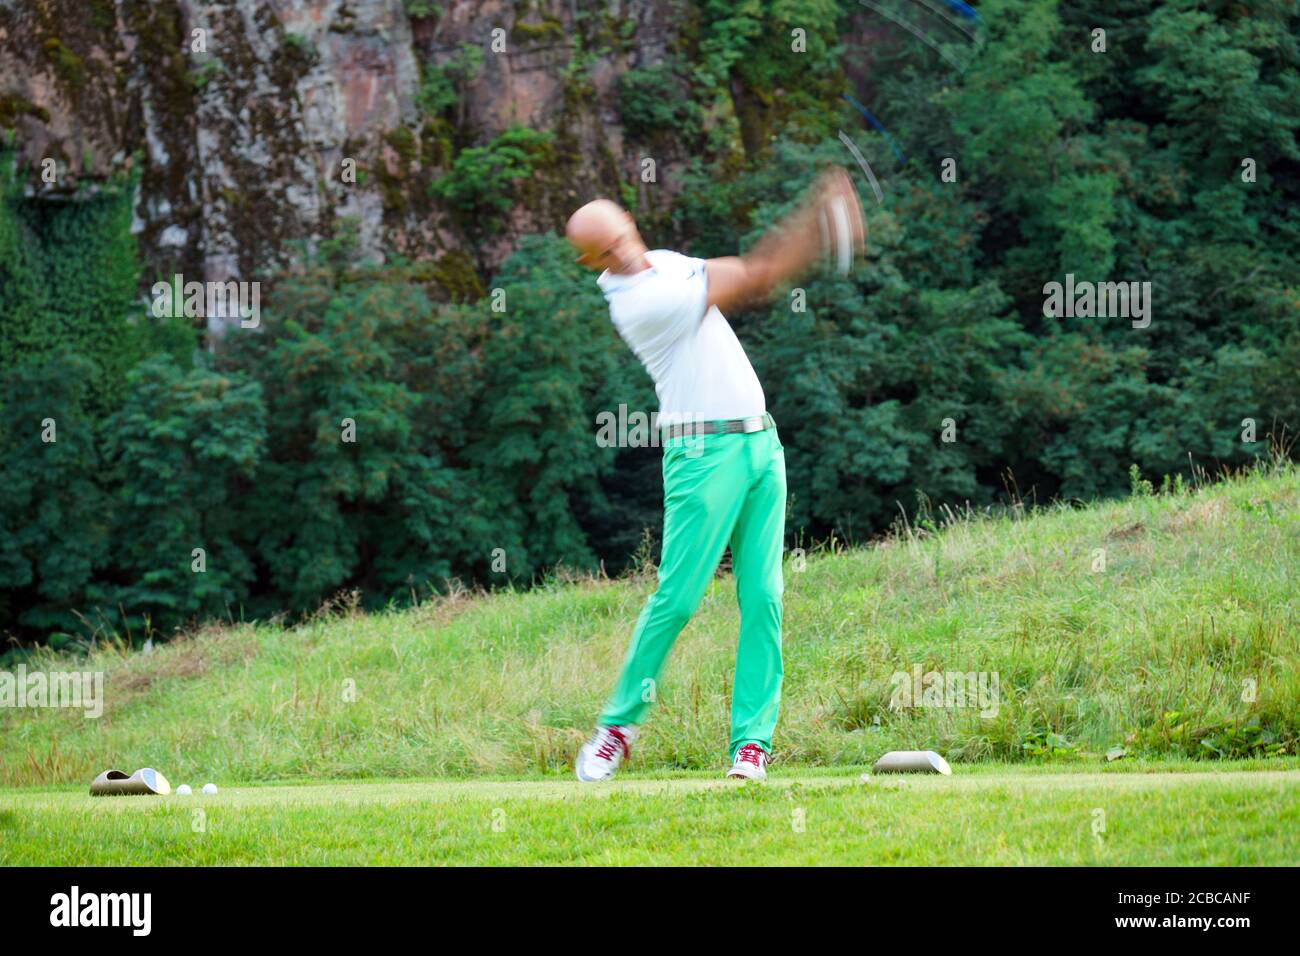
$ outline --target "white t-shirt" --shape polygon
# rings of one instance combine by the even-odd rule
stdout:
[[[725,318],[715,306],[706,311],[707,283],[704,259],[686,257],[666,249],[646,252],[652,267],[628,276],[604,271],[597,281],[606,298],[614,326],[653,378],[660,405],[658,419],[660,426],[695,421],[729,420],[762,415],[766,412],[763,390],[741,344]]]

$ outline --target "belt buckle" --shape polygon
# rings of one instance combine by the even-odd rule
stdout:
[[[758,416],[749,418],[743,419],[741,423],[743,433],[747,434],[757,432],[763,430],[765,425],[763,417]]]

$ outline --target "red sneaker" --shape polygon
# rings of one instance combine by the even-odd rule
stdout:
[[[595,782],[611,779],[622,762],[630,754],[630,746],[636,735],[636,728],[631,726],[598,726],[591,740],[581,748],[575,767],[576,777],[583,782]]]
[[[739,778],[763,781],[767,779],[766,766],[770,758],[767,752],[760,746],[752,742],[741,747],[737,753],[733,765],[726,775],[729,778]]]

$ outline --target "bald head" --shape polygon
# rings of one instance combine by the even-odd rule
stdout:
[[[593,269],[609,269],[616,272],[634,271],[643,267],[645,248],[631,215],[612,201],[605,199],[597,199],[584,205],[571,215],[566,225],[566,237],[579,253],[578,263]]]

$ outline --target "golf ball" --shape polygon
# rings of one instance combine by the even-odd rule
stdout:
[[[181,784],[176,789],[176,794],[182,796],[188,796],[192,794],[192,791],[189,785],[185,784]]]
[[[209,782],[204,785],[202,789],[202,792],[207,795],[213,795],[217,794],[218,790],[215,784]]]

